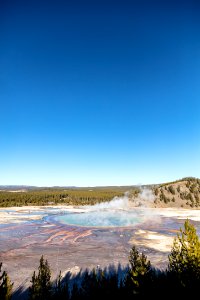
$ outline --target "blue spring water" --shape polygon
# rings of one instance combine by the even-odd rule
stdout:
[[[145,220],[145,216],[140,213],[142,212],[137,211],[111,210],[113,211],[107,210],[103,210],[101,211],[97,211],[79,212],[81,213],[73,212],[69,213],[58,216],[56,216],[56,221],[57,221],[64,224],[73,225],[85,226],[92,227],[116,227],[133,226],[144,221]]]

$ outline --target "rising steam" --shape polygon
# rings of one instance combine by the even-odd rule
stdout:
[[[131,193],[126,192],[123,197],[114,197],[111,201],[97,204],[89,206],[82,207],[83,211],[76,212],[64,215],[59,217],[59,221],[66,223],[75,225],[88,226],[106,227],[121,226],[133,226],[140,223],[145,221],[153,216],[151,211],[141,209],[151,207],[154,197],[152,191],[146,188],[141,188],[139,193],[136,198],[132,198]]]
[[[136,198],[134,199],[132,199],[135,206],[146,207],[152,207],[152,203],[153,204],[155,199],[155,195],[154,195],[152,190],[147,188],[140,188],[140,192]]]
[[[91,211],[110,210],[127,210],[131,207],[152,207],[152,205],[155,199],[155,195],[153,193],[151,189],[145,188],[140,188],[140,192],[139,192],[138,196],[133,198],[129,192],[127,192],[121,197],[114,197],[111,201],[97,204],[90,206],[86,207]]]
[[[122,209],[124,210],[128,208],[129,206],[129,198],[126,192],[125,195],[122,197],[114,197],[111,201],[102,203],[96,204],[92,206],[88,206],[88,207],[90,211],[107,210],[111,210],[115,209],[119,210]]]

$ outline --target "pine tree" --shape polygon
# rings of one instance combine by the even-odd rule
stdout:
[[[68,300],[69,298],[69,293],[68,282],[62,282],[62,279],[61,270],[58,277],[56,280],[56,282],[54,294],[54,299],[64,300]]]
[[[180,232],[174,240],[173,246],[169,257],[168,271],[175,275],[178,280],[183,288],[190,288],[194,289],[199,287],[200,281],[200,241],[197,234],[194,226],[187,220],[184,224],[184,230],[180,229]]]
[[[79,288],[76,282],[74,282],[72,287],[70,300],[75,300],[80,299],[81,293]]]
[[[126,284],[130,286],[130,288],[134,294],[140,294],[145,292],[145,286],[149,284],[150,281],[151,265],[150,261],[148,261],[146,256],[142,253],[141,255],[134,245],[133,246],[130,252],[129,261],[130,265],[130,269],[128,273],[127,282]]]
[[[90,272],[86,271],[83,277],[83,279],[81,285],[81,292],[84,298],[87,299],[94,299],[95,295],[98,300],[99,293],[97,293],[97,291],[99,288],[99,282],[96,270],[93,268],[94,269]]]
[[[29,290],[29,295],[31,300],[44,300],[49,299],[51,298],[51,294],[52,284],[50,280],[51,278],[51,273],[49,265],[47,259],[45,262],[43,257],[43,255],[40,260],[40,263],[38,269],[38,275],[37,277],[34,271],[31,282],[33,284],[32,285]]]
[[[2,267],[2,263],[0,263],[0,298],[2,300],[10,300],[12,295],[12,291],[13,283],[11,283],[10,279],[6,271],[1,271]],[[1,273],[2,272],[2,275]]]

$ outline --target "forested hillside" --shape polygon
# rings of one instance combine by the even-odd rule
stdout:
[[[187,177],[189,178],[184,178],[180,180],[174,181],[176,182],[165,183],[153,188],[155,195],[156,198],[154,202],[157,207],[173,207],[194,208],[199,208],[200,206],[200,179],[191,177]]]
[[[115,196],[124,196],[124,193],[128,191],[130,199],[134,201],[137,197],[139,192],[141,192],[144,187],[152,190],[155,197],[153,205],[155,207],[171,207],[194,208],[200,208],[200,179],[191,177],[188,177],[172,182],[154,185],[144,185],[140,187],[135,186],[107,187],[81,188],[29,188],[21,190],[0,190],[0,207],[5,207],[30,205],[56,205],[60,204],[73,205],[92,205],[101,202],[111,201]]]

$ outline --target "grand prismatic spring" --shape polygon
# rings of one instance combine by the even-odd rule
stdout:
[[[126,266],[128,262],[128,256],[132,245],[135,245],[147,255],[153,265],[162,268],[166,267],[168,257],[174,238],[186,219],[188,218],[194,223],[199,235],[200,231],[200,210],[193,210],[168,208],[134,207],[127,196],[120,198],[116,198],[108,203],[103,203],[92,206],[73,207],[69,206],[35,207],[20,207],[16,208],[0,209],[0,259],[4,264],[4,268],[11,274],[11,278],[15,283],[15,288],[22,284],[28,287],[33,271],[37,269],[40,256],[43,254],[52,266],[52,274],[55,278],[61,269],[63,275],[68,271],[75,273],[86,268],[92,268],[98,266],[104,267],[110,264]]]

